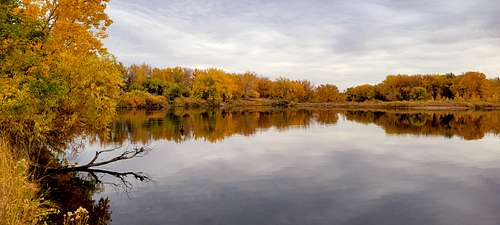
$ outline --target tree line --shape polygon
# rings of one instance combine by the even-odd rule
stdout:
[[[122,67],[124,84],[123,89],[126,93],[135,93],[134,96],[144,96],[144,92],[156,96],[164,96],[159,101],[163,99],[172,103],[179,99],[191,99],[217,103],[229,102],[237,100],[260,99],[284,100],[292,102],[319,102],[323,103],[332,102],[398,101],[450,101],[473,102],[500,102],[500,78],[488,79],[485,74],[478,72],[468,72],[458,75],[453,74],[413,75],[389,75],[381,83],[373,85],[365,84],[351,87],[344,91],[340,91],[336,85],[332,84],[313,85],[309,80],[293,80],[282,77],[274,80],[256,74],[252,72],[240,73],[231,73],[218,69],[191,69],[178,67],[170,68],[155,68],[146,64],[138,65],[134,64],[128,67]]]

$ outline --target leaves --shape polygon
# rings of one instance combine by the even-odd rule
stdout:
[[[28,0],[20,1],[8,0],[0,8],[0,27],[2,38],[0,56],[0,125],[3,135],[18,145],[35,146],[44,146],[53,149],[64,148],[65,143],[77,134],[98,130],[105,130],[115,111],[115,101],[119,94],[122,83],[120,66],[106,51],[102,46],[102,39],[106,36],[105,32],[111,21],[105,13],[107,0],[76,1],[72,0],[44,1]]]

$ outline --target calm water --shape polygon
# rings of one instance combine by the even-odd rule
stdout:
[[[168,112],[154,112],[134,111],[121,113],[112,130],[112,140],[91,143],[78,160],[85,161],[94,154],[92,150],[118,145],[147,145],[154,150],[144,157],[119,163],[107,168],[120,171],[142,171],[151,176],[154,181],[146,183],[134,182],[134,188],[126,194],[107,185],[102,192],[94,195],[94,199],[109,198],[112,224],[127,225],[171,224],[180,225],[248,225],[370,224],[399,225],[403,224],[496,225],[500,222],[500,112],[396,112],[304,110],[253,110],[233,112],[218,112],[176,110]]]

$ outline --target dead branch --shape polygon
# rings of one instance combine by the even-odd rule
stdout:
[[[119,146],[114,148],[100,151],[96,151],[95,156],[86,164],[79,166],[67,166],[56,168],[51,168],[43,167],[46,169],[47,173],[46,177],[53,175],[74,172],[85,172],[89,174],[97,183],[102,183],[101,179],[96,175],[99,174],[110,175],[119,179],[123,184],[127,188],[131,187],[131,183],[125,178],[132,177],[140,181],[150,181],[151,179],[147,176],[142,173],[138,172],[118,172],[109,170],[94,168],[97,167],[104,166],[117,161],[126,160],[132,159],[137,157],[141,157],[148,153],[151,149],[144,147],[133,147],[132,150],[126,150],[119,154],[119,155],[108,160],[98,161],[101,156],[106,153],[110,153],[122,148],[123,147]],[[41,167],[41,165],[33,165],[37,167]]]
[[[67,166],[58,168],[52,171],[55,173],[60,173],[73,172],[89,170],[90,168],[102,166],[118,161],[132,159],[132,158],[141,157],[151,150],[145,147],[135,147],[131,150],[127,150],[123,152],[119,155],[108,160],[96,162],[100,155],[104,153],[109,153],[121,148],[121,146],[118,147],[101,151],[97,151],[95,155],[92,160],[88,163],[80,166]]]

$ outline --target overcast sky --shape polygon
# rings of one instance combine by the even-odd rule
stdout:
[[[112,0],[107,11],[115,23],[110,27],[110,36],[105,45],[125,64],[144,63],[162,67],[180,66],[194,68],[218,67],[231,72],[251,71],[273,78],[283,76],[293,79],[308,79],[316,83],[334,83],[343,88],[355,84],[380,82],[388,74],[444,73],[448,72],[481,71],[492,77],[500,76],[500,1],[496,0]]]

